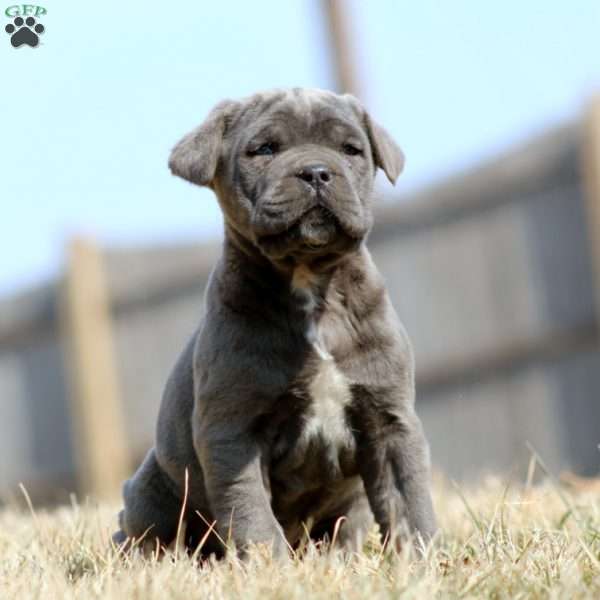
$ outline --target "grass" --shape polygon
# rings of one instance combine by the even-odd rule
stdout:
[[[217,563],[196,564],[192,558],[174,550],[161,559],[135,554],[124,559],[111,550],[108,537],[115,526],[116,505],[88,502],[46,511],[7,507],[0,512],[0,598],[38,598],[43,599],[132,598],[149,599],[230,598],[304,600],[324,598],[362,599],[405,598],[600,598],[600,485],[559,486],[550,481],[539,486],[509,485],[498,479],[488,479],[476,487],[461,489],[439,480],[434,485],[435,502],[441,528],[440,537],[424,558],[418,558],[408,547],[402,555],[382,551],[374,536],[361,554],[349,556],[308,545],[305,556],[283,565],[271,562],[265,552],[258,548],[244,564],[233,558]]]

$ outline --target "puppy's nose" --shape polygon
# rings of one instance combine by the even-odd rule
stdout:
[[[316,189],[320,186],[327,185],[331,180],[332,176],[331,172],[327,166],[320,164],[315,164],[311,165],[307,165],[297,172],[296,176]]]

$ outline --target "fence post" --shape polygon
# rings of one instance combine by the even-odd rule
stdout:
[[[600,327],[600,95],[593,98],[586,109],[583,121],[583,140],[582,163],[584,191],[586,209],[591,261],[593,271],[596,312],[596,323]]]
[[[326,18],[328,31],[330,39],[329,41],[331,50],[330,55],[336,81],[336,91],[340,93],[351,93],[360,98],[360,93],[354,57],[350,40],[350,18],[348,14],[349,8],[346,2],[339,0],[322,0],[322,6]]]
[[[88,239],[76,238],[70,242],[67,254],[67,268],[63,300],[63,323],[67,349],[68,368],[71,384],[71,407],[78,480],[81,491],[99,497],[111,496],[118,490],[129,469],[129,459],[118,387],[118,378],[113,344],[109,297],[101,253],[95,243]]]

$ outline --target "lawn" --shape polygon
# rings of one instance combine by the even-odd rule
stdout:
[[[133,598],[148,599],[231,598],[303,600],[326,598],[561,598],[600,598],[600,484],[578,481],[560,485],[551,481],[535,486],[490,477],[480,484],[460,489],[446,481],[436,481],[433,492],[441,530],[436,543],[424,557],[417,557],[408,546],[402,555],[382,551],[374,536],[362,553],[351,556],[308,545],[302,558],[294,558],[285,565],[274,563],[258,548],[244,564],[233,558],[217,563],[197,564],[193,558],[175,550],[160,559],[138,553],[123,559],[109,545],[109,535],[114,527],[117,504],[87,502],[50,510],[6,507],[0,511],[0,598],[38,598],[42,599]]]

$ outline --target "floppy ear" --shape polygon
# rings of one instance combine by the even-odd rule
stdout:
[[[386,130],[373,121],[369,115],[365,111],[365,125],[372,148],[375,165],[384,171],[389,181],[394,185],[403,168],[405,160],[404,155],[402,151]]]
[[[232,101],[227,100],[221,102],[215,106],[201,125],[185,136],[177,143],[171,152],[168,164],[172,173],[193,183],[203,186],[211,186],[217,167],[228,120],[236,103]]]

